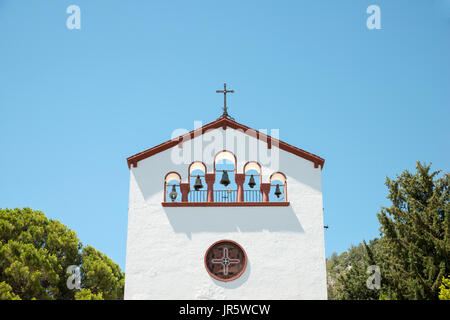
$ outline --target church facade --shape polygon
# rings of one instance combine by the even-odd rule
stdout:
[[[130,182],[126,266],[125,299],[327,299],[321,174],[324,159],[281,141],[261,131],[254,130],[235,121],[225,113],[222,117],[206,125],[128,158],[127,162],[130,170]]]

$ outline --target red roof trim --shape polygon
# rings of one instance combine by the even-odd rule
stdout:
[[[288,144],[282,141],[265,134],[241,124],[227,118],[220,118],[200,128],[163,143],[154,147],[127,158],[127,162],[129,169],[133,164],[133,167],[137,167],[137,162],[152,156],[156,154],[171,148],[179,144],[181,147],[182,142],[204,134],[207,131],[213,129],[222,127],[223,128],[229,127],[233,129],[241,129],[247,134],[253,136],[253,134],[246,130],[251,130],[255,133],[257,138],[268,143],[270,147],[274,144],[278,144],[278,147],[283,150],[291,153],[310,161],[314,163],[314,167],[316,168],[320,166],[322,170],[325,160],[323,158]]]

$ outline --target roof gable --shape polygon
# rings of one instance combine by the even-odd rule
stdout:
[[[222,117],[199,128],[191,131],[185,134],[144,151],[136,154],[127,158],[127,162],[129,169],[133,164],[133,167],[137,167],[137,162],[147,158],[183,143],[184,142],[204,134],[206,131],[222,127],[224,131],[228,127],[234,129],[241,129],[248,135],[252,136],[265,142],[267,142],[269,150],[272,143],[277,144],[279,149],[286,151],[310,161],[314,163],[315,168],[321,167],[322,170],[325,161],[323,158],[298,148],[258,131],[225,117]]]

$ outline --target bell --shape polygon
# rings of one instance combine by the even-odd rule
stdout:
[[[274,193],[277,197],[278,199],[282,193],[281,192],[278,184],[277,183],[276,188]]]
[[[195,181],[194,188],[197,192],[200,189],[204,188],[203,187],[201,180],[199,175],[198,175]]]
[[[221,179],[220,184],[223,184],[225,187],[229,185],[230,183],[229,177],[228,176],[227,171],[223,171],[223,174]]]
[[[254,188],[254,187],[256,184],[255,180],[253,175],[251,175],[250,179],[248,184],[250,188]]]
[[[169,194],[170,199],[171,197],[172,202],[176,199],[178,194],[177,193],[175,187],[175,185],[172,186],[172,190]]]

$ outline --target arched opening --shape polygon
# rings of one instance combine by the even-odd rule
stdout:
[[[170,172],[165,176],[164,187],[164,202],[180,202],[181,200],[181,189],[180,191],[181,176],[176,172]]]
[[[215,156],[214,165],[215,182],[214,185],[214,202],[237,202],[237,185],[235,180],[236,174],[236,158],[234,154],[229,151],[224,150],[220,152]]]
[[[203,162],[196,161],[192,163],[189,167],[188,173],[188,177],[190,186],[189,197],[188,195],[189,202],[207,202],[207,185],[205,180],[205,176],[207,171],[206,166]]]
[[[286,202],[287,200],[287,190],[286,177],[283,173],[279,172],[274,172],[270,177],[270,184],[269,201],[272,202]]]
[[[181,191],[180,189],[181,177],[177,172],[173,171],[167,174],[164,178],[164,202],[180,202],[181,200]]]
[[[243,172],[245,176],[244,185],[243,184],[244,190],[244,202],[262,202],[262,194],[260,190],[261,181],[261,166],[256,162],[252,161],[246,163],[243,168]]]

